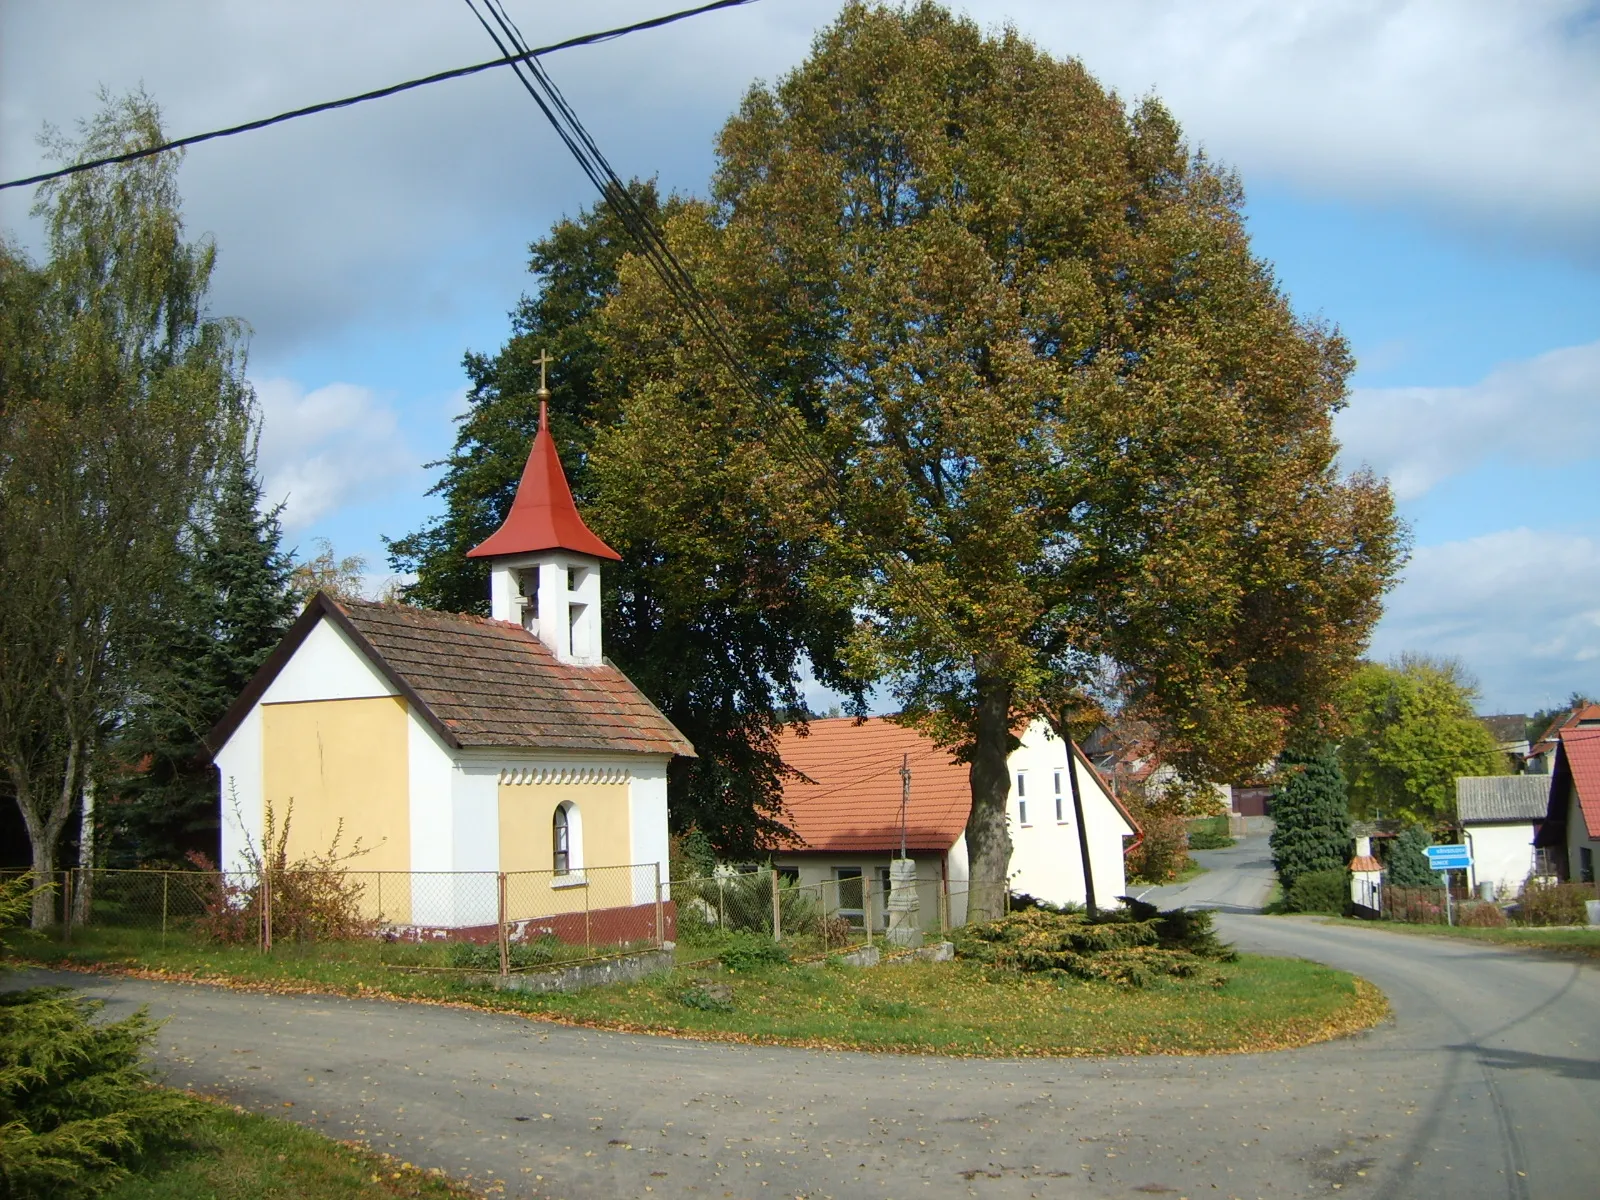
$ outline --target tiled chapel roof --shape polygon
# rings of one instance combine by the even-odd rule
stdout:
[[[319,592],[206,742],[214,752],[225,742],[312,629],[322,619],[333,621],[452,747],[512,747],[693,756],[694,748],[639,689],[613,665],[585,666],[561,663],[537,637],[520,626],[470,615],[445,613],[395,604],[336,600]]]

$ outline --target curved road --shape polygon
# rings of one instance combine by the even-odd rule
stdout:
[[[1389,993],[1397,1019],[1369,1034],[1300,1051],[1207,1058],[979,1061],[732,1046],[585,1031],[467,1010],[322,997],[262,995],[128,980],[93,980],[86,990],[107,999],[111,1016],[142,1003],[171,1020],[158,1041],[169,1078],[476,1181],[503,1180],[507,1195],[582,1197],[1282,1197],[1303,1196],[1585,1199],[1600,1192],[1600,971],[1570,960],[1418,936],[1224,912],[1218,923],[1242,948],[1309,957],[1363,973]],[[1191,885],[1190,902],[1246,908],[1265,841],[1249,838]]]

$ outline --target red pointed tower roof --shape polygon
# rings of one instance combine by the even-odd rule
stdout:
[[[502,525],[494,534],[468,552],[469,557],[492,557],[559,549],[606,559],[619,560],[621,556],[590,531],[578,512],[548,428],[548,392],[541,387],[539,427],[513,503]]]

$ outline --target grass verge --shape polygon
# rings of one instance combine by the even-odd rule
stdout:
[[[1394,921],[1370,921],[1351,918],[1332,918],[1337,924],[1356,925],[1400,933],[1468,940],[1541,949],[1584,957],[1600,958],[1600,929],[1583,927],[1506,927],[1490,928],[1416,924]]]
[[[266,956],[252,949],[219,948],[169,936],[165,945],[136,931],[86,930],[67,946],[26,935],[14,939],[13,950],[42,965],[126,972],[156,978],[182,978],[276,991],[318,991],[459,1004],[590,1026],[730,1041],[863,1050],[979,1056],[1086,1056],[1159,1053],[1194,1054],[1258,1051],[1300,1046],[1367,1029],[1387,1016],[1387,1005],[1378,989],[1346,973],[1300,960],[1243,955],[1236,963],[1218,965],[1220,988],[1173,980],[1141,990],[984,968],[967,962],[856,969],[833,964],[774,966],[746,974],[718,973],[714,978],[733,987],[731,1008],[696,1006],[693,986],[707,974],[684,967],[635,983],[566,994],[532,995],[472,985],[458,977],[385,972],[373,945],[285,946]]]
[[[103,1194],[102,1200],[255,1200],[261,1196],[284,1200],[387,1200],[398,1197],[426,1200],[458,1200],[475,1194],[428,1172],[329,1139],[291,1123],[245,1113],[221,1104],[199,1104],[188,1146],[146,1161],[136,1174]]]

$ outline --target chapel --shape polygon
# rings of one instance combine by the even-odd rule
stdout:
[[[348,870],[383,873],[382,919],[388,926],[441,931],[494,923],[509,888],[517,916],[636,911],[642,923],[655,920],[656,880],[668,878],[667,768],[674,755],[693,756],[693,747],[642,692],[603,656],[601,565],[620,556],[586,526],[574,502],[548,427],[548,392],[541,385],[539,427],[513,503],[498,530],[468,553],[489,563],[490,617],[316,595],[206,740],[219,774],[224,870],[248,871],[271,814],[280,830],[288,818],[290,857],[362,848]]]

